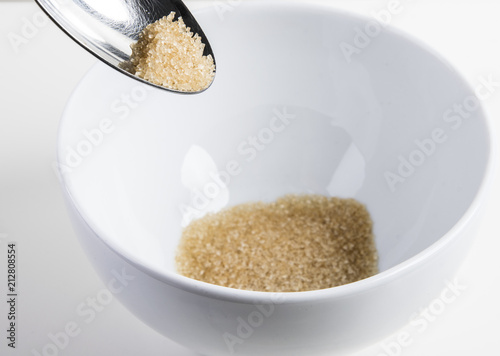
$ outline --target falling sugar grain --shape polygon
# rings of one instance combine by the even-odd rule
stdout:
[[[349,283],[372,276],[378,272],[378,256],[375,245],[370,215],[364,205],[353,199],[345,199],[315,195],[288,195],[270,203],[259,202],[237,205],[214,214],[209,214],[190,223],[183,231],[176,258],[177,271],[184,276],[213,284],[245,290],[279,292],[293,292],[323,289]]]

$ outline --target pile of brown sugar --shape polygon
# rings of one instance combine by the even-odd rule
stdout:
[[[215,64],[211,55],[203,56],[204,46],[200,36],[190,31],[181,17],[174,21],[175,13],[171,12],[170,14],[147,26],[141,33],[137,42],[131,45],[132,54],[129,60],[121,64],[122,68],[137,76],[154,84],[166,87],[173,90],[189,92],[203,90],[211,84],[215,74]]]
[[[372,231],[372,221],[364,205],[353,199],[344,199],[314,195],[288,195],[270,203],[257,202],[237,205],[214,214],[209,214],[192,222],[184,229],[176,258],[177,269],[180,274],[197,280],[228,287],[255,291],[290,292],[314,290],[328,288],[352,282],[372,276],[378,272],[378,257]]]

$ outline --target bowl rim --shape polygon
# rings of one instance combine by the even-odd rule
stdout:
[[[61,164],[58,165],[60,179],[64,192],[73,205],[73,209],[92,233],[112,251],[134,267],[161,282],[188,292],[220,300],[249,304],[269,303],[290,304],[309,302],[355,295],[391,282],[401,275],[407,274],[416,269],[429,259],[443,251],[477,215],[486,200],[496,172],[496,145],[491,120],[485,112],[483,102],[479,100],[478,114],[483,118],[486,131],[488,154],[483,176],[473,199],[466,211],[452,227],[434,243],[410,258],[373,276],[351,283],[326,289],[296,292],[268,292],[243,290],[220,286],[192,279],[173,272],[158,269],[131,255],[105,238],[105,234],[98,233],[98,229],[91,225],[71,192],[68,175],[61,171]],[[368,17],[329,5],[315,3],[311,4],[303,2],[290,2],[282,0],[255,0],[257,1],[239,3],[238,6],[249,7],[257,9],[265,6],[268,12],[271,6],[295,10],[312,11],[324,13],[339,14],[366,22],[375,20]],[[399,37],[411,42],[449,68],[471,93],[474,93],[471,85],[449,61],[421,40],[389,24],[385,29]],[[66,109],[60,123],[58,135],[57,152],[57,159],[59,163],[63,162],[62,127],[66,121]],[[101,63],[97,62],[87,73],[77,85],[70,96],[70,101],[90,73]],[[207,11],[213,7],[208,5],[192,12],[196,14]]]

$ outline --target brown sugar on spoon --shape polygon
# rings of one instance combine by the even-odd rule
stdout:
[[[140,34],[137,42],[131,45],[132,54],[129,60],[121,64],[122,68],[133,74],[154,84],[173,90],[185,92],[194,92],[206,89],[211,83],[215,75],[215,64],[211,55],[203,56],[204,46],[201,36],[192,32],[185,24],[181,17],[174,21],[175,13],[171,12],[170,14],[145,27]]]

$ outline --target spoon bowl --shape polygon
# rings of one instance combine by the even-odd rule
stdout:
[[[63,31],[84,48],[99,59],[113,68],[126,75],[149,85],[176,93],[190,94],[202,92],[198,91],[187,92],[179,91],[152,83],[132,74],[120,67],[120,63],[129,60],[132,51],[130,45],[138,40],[139,35],[146,26],[158,20],[173,11],[176,15],[175,20],[180,16],[193,33],[197,33],[202,39],[204,44],[204,56],[210,55],[215,59],[211,46],[197,21],[181,0],[108,0],[104,1],[94,0],[35,0],[41,8]]]

